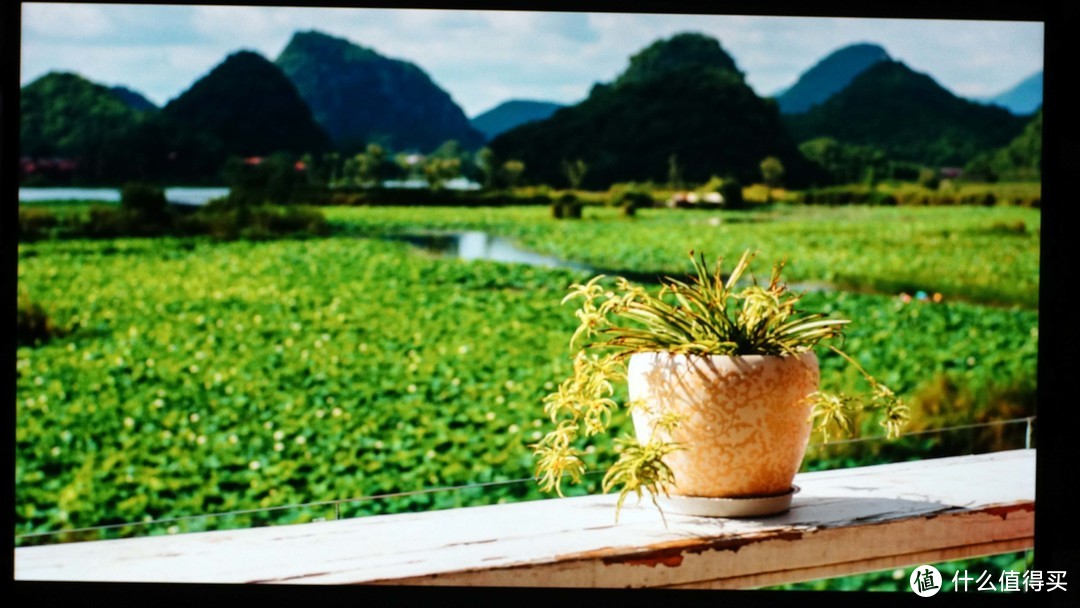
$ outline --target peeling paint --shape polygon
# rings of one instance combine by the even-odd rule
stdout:
[[[982,512],[991,515],[995,515],[999,517],[1003,520],[1006,520],[1010,514],[1021,511],[1030,512],[1034,512],[1035,508],[1035,504],[1033,502],[1019,505],[1012,505],[997,507],[991,507],[983,510]]]
[[[978,513],[999,517],[1002,521],[1007,520],[1010,515],[1021,512],[1027,512],[1031,513],[1035,511],[1035,502],[1025,502],[1020,504],[985,507],[976,511],[961,511],[958,513],[962,515],[969,516]],[[958,512],[954,508],[944,512],[927,516],[925,519],[929,520],[941,516],[957,515]]]
[[[683,561],[683,555],[679,554],[665,557],[637,559],[629,560],[621,563],[626,565],[655,567],[662,564],[662,565],[673,568],[681,565]]]
[[[623,565],[655,567],[660,564],[670,567],[677,567],[681,565],[686,554],[699,554],[708,551],[728,551],[737,552],[744,546],[770,541],[796,541],[804,538],[805,532],[792,531],[769,534],[764,536],[714,539],[692,544],[681,542],[676,545],[662,546],[649,551],[623,555],[613,555],[596,552],[575,555],[574,558],[598,558],[606,566]]]

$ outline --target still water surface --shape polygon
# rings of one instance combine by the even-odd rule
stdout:
[[[120,190],[113,188],[33,188],[19,187],[19,201],[27,203],[54,200],[82,200],[108,202],[120,202]],[[216,187],[203,188],[187,187],[165,188],[165,198],[171,202],[193,205],[202,205],[214,198],[222,197],[228,194],[228,188]]]

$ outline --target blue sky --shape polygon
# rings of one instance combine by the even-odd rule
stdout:
[[[627,66],[628,57],[654,41],[687,30],[716,36],[760,95],[771,95],[794,83],[798,76],[827,54],[850,43],[869,42],[881,44],[891,56],[932,77],[957,94],[973,98],[994,96],[1043,68],[1043,27],[1041,23],[978,21],[619,14],[494,11],[135,5],[23,3],[21,81],[24,85],[51,71],[74,71],[100,84],[129,86],[160,105],[177,96],[231,53],[243,49],[256,51],[273,60],[297,30],[315,29],[369,47],[383,55],[416,63],[453,97],[470,117],[509,99],[536,99],[572,103],[585,97],[594,83],[610,81]]]

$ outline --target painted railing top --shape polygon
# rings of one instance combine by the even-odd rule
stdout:
[[[799,474],[795,483],[801,488],[788,513],[755,519],[702,518],[666,513],[666,523],[647,499],[636,505],[629,499],[616,524],[613,494],[283,526],[17,548],[15,552],[15,580],[242,583],[345,583],[605,587],[649,586],[734,588],[783,583],[1026,549],[1034,545],[1035,449],[1003,452]]]

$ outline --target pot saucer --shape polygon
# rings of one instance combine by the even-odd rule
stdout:
[[[790,489],[780,494],[761,496],[733,498],[723,498],[673,495],[666,497],[657,497],[663,509],[688,515],[714,517],[740,518],[780,514],[789,510],[793,495],[801,489],[793,485]]]

